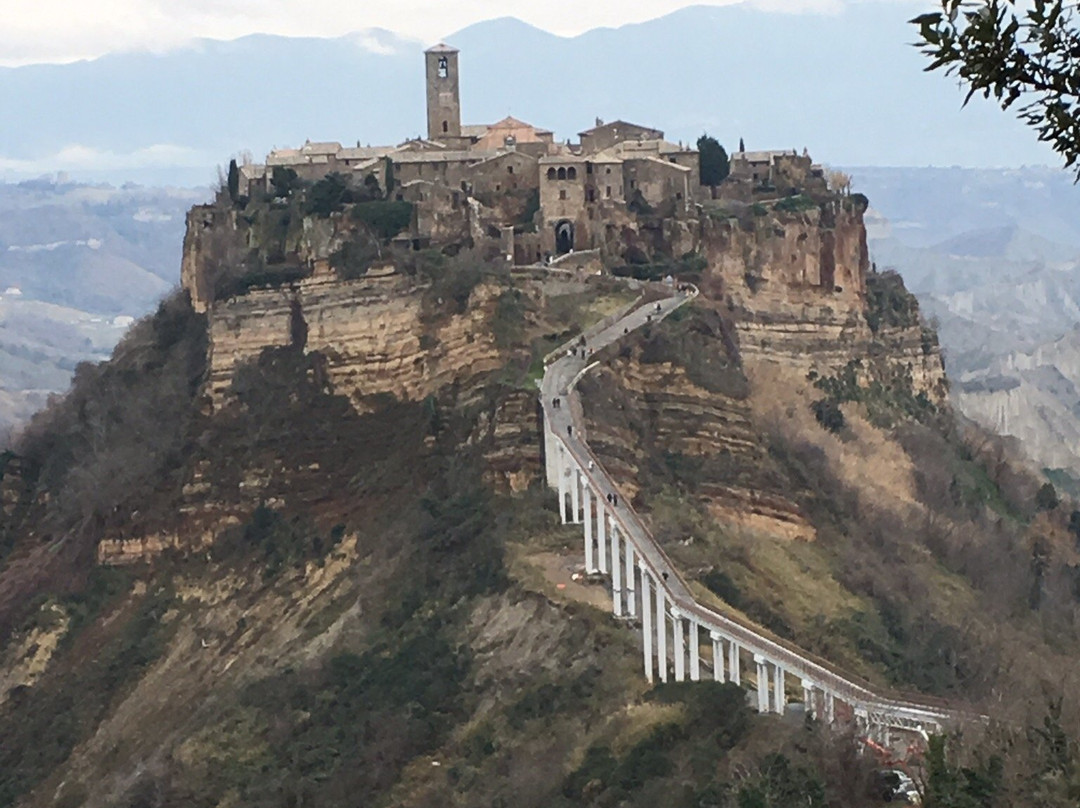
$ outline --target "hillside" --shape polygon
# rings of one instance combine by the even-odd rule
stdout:
[[[183,290],[131,330],[106,363],[81,369],[70,393],[38,416],[3,465],[0,549],[0,805],[630,805],[866,806],[877,759],[857,755],[859,725],[808,720],[800,692],[781,692],[780,715],[754,714],[747,705],[755,681],[646,684],[635,623],[613,618],[606,578],[584,574],[580,531],[562,524],[546,484],[536,390],[546,356],[604,318],[644,303],[646,323],[599,351],[580,388],[590,445],[698,598],[753,631],[814,655],[874,688],[913,690],[1006,722],[986,735],[973,729],[913,767],[927,776],[928,805],[990,793],[997,799],[1063,805],[1077,761],[1071,744],[1056,758],[1019,726],[1042,726],[1050,699],[1075,687],[1076,522],[988,435],[955,424],[936,338],[896,274],[869,272],[861,200],[827,193],[666,221],[649,211],[625,218],[618,243],[634,264],[611,247],[601,274],[589,250],[552,269],[510,266],[493,235],[417,251],[385,222],[399,203],[366,199],[320,212],[309,204],[326,185],[296,187],[287,198],[218,199],[190,213]],[[674,292],[623,276],[672,274],[701,293],[663,322],[650,323],[653,302]],[[1050,728],[1075,738],[1080,722],[1072,704],[1050,714]]]
[[[50,394],[65,390],[78,362],[105,360],[132,320],[150,312],[178,280],[177,250],[183,235],[183,211],[204,194],[187,190],[98,187],[48,181],[32,181],[14,185],[0,184],[0,434],[24,424]]]

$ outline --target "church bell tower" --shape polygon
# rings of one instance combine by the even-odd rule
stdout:
[[[461,124],[458,50],[445,44],[440,44],[426,51],[426,81],[428,128],[428,136],[429,140],[451,139],[458,140],[461,136]]]

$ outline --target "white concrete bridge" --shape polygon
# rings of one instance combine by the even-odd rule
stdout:
[[[644,304],[604,321],[585,333],[585,351],[579,347],[580,337],[549,357],[541,387],[548,486],[558,489],[562,522],[582,525],[586,572],[610,577],[613,614],[641,627],[644,671],[649,681],[699,681],[704,675],[741,685],[745,670],[754,675],[759,712],[785,712],[789,679],[798,679],[806,711],[826,723],[855,723],[859,730],[877,742],[888,743],[892,729],[935,734],[954,724],[981,718],[932,701],[891,694],[844,672],[788,643],[766,636],[756,629],[699,603],[674,566],[586,443],[582,412],[575,387],[578,380],[592,367],[592,354],[649,322],[657,322],[698,295],[692,286],[660,301]]]

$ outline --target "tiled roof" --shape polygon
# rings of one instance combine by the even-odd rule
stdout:
[[[452,162],[478,162],[496,155],[496,152],[486,151],[403,151],[393,154],[394,163],[429,163]]]
[[[440,43],[426,50],[426,53],[447,53],[445,54],[459,53],[460,51],[456,48],[445,43]]]

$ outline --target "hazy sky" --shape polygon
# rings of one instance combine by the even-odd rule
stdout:
[[[137,49],[166,50],[193,38],[231,39],[255,32],[299,36],[335,36],[372,27],[385,28],[429,43],[473,23],[501,16],[514,16],[559,35],[574,35],[593,28],[645,21],[690,5],[724,5],[730,0],[613,0],[452,0],[221,0],[0,0],[0,66],[41,62],[64,62],[97,56],[111,51]],[[843,0],[753,0],[758,5],[779,11],[835,11]]]

